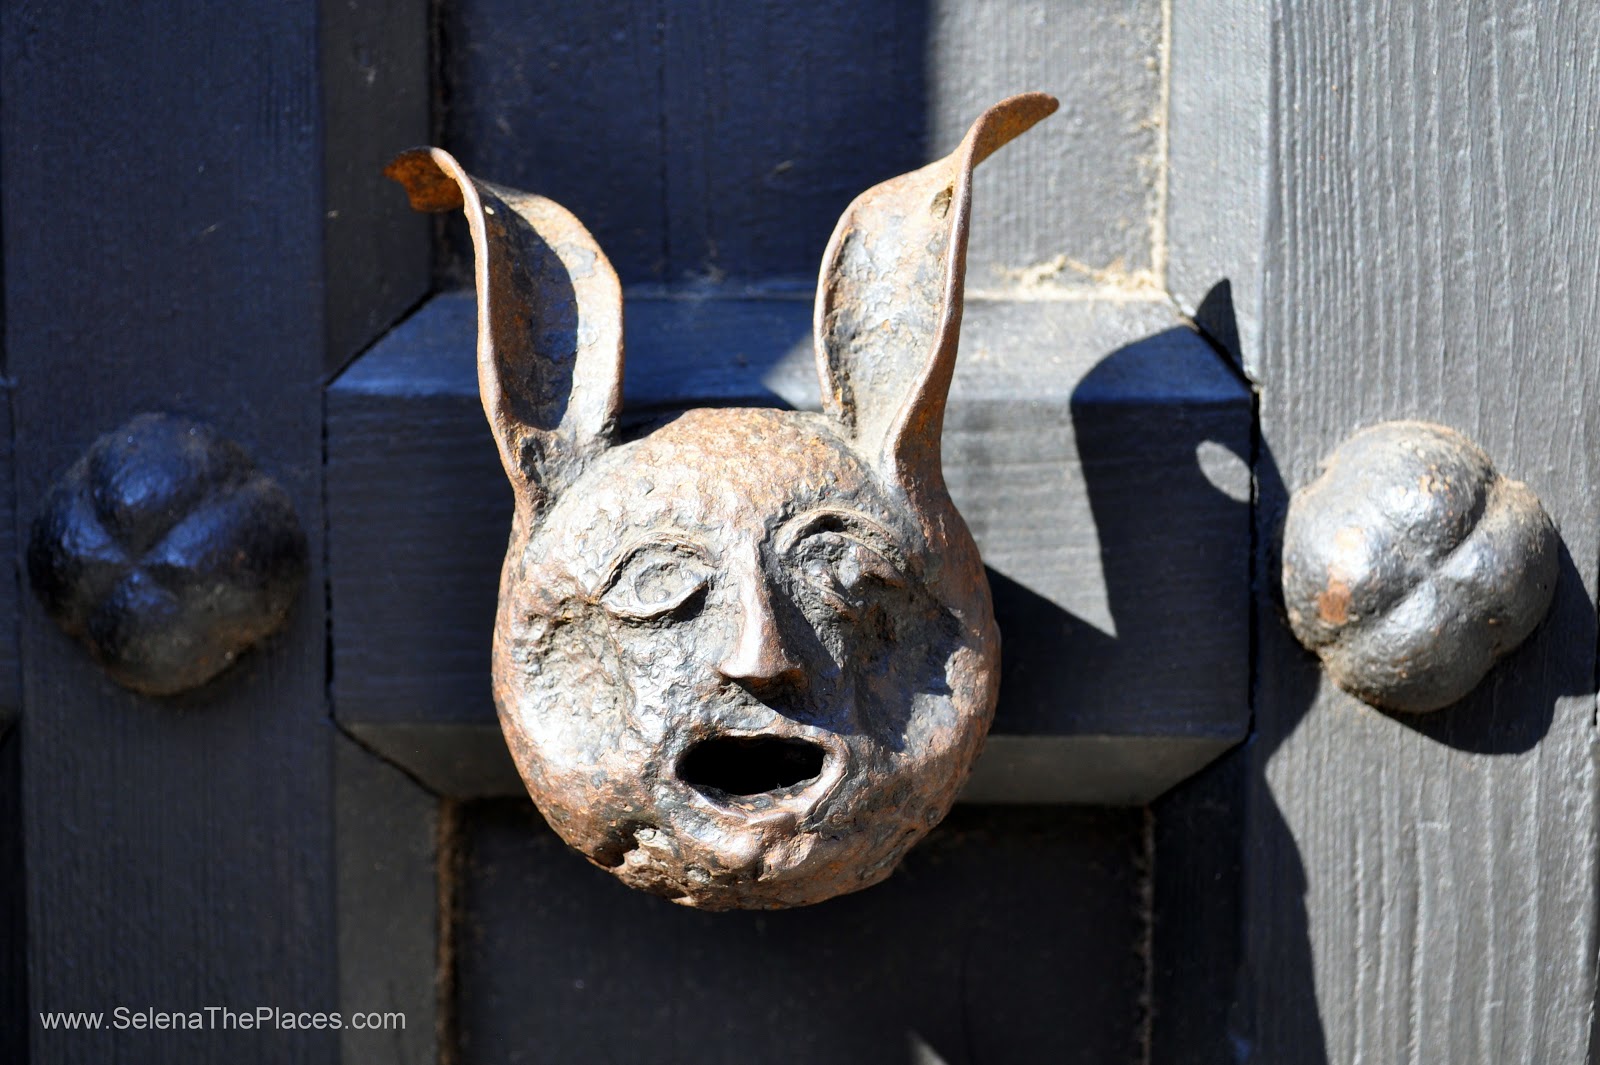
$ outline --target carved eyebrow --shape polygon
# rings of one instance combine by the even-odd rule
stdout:
[[[603,566],[603,575],[593,588],[585,590],[585,596],[591,603],[598,602],[613,587],[630,561],[642,551],[652,548],[664,548],[685,553],[709,565],[715,565],[711,553],[701,544],[674,531],[658,530],[625,542]]]
[[[803,539],[815,533],[825,531],[840,531],[853,534],[868,541],[888,555],[889,559],[905,572],[914,572],[911,561],[914,555],[904,542],[883,523],[861,512],[842,508],[826,507],[804,512],[783,525],[774,541],[779,554],[787,554]]]

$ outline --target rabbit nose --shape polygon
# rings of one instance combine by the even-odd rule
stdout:
[[[801,687],[806,679],[805,671],[786,648],[770,596],[764,581],[758,579],[745,582],[740,594],[738,631],[732,650],[716,667],[721,676],[753,691],[780,686]]]

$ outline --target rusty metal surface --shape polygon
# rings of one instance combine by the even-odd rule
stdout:
[[[244,450],[198,422],[163,414],[143,414],[98,439],[50,490],[33,522],[28,550],[29,581],[50,614],[121,685],[148,695],[173,695],[205,684],[282,624],[305,579],[307,542],[287,492],[258,470]]]
[[[1417,422],[1389,422],[1357,432],[1325,459],[1320,477],[1292,495],[1284,530],[1282,584],[1289,623],[1300,642],[1319,655],[1328,674],[1342,687],[1375,706],[1405,712],[1426,712],[1446,707],[1470,693],[1498,659],[1519,645],[1547,613],[1556,585],[1559,545],[1554,527],[1531,489],[1498,473],[1487,455],[1467,438],[1447,427]]]
[[[617,439],[622,354],[620,285],[599,247],[573,216],[549,200],[476,181],[440,149],[409,151],[389,168],[420,210],[465,209],[476,251],[480,391],[518,502],[501,587],[492,669],[502,726],[524,782],[546,818],[568,843],[633,886],[708,910],[808,905],[883,880],[910,846],[944,817],[981,746],[994,711],[1000,646],[977,547],[947,496],[939,464],[942,417],[958,343],[972,167],[1057,108],[1054,98],[1026,93],[986,111],[951,156],[868,190],[845,212],[824,257],[816,310],[817,356],[825,414],[743,409],[690,410],[634,441]]]

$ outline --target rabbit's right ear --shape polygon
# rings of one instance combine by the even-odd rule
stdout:
[[[474,244],[478,318],[478,372],[482,402],[520,505],[535,509],[577,476],[585,462],[612,442],[621,401],[622,347],[622,300],[619,279],[593,237],[571,213],[548,199],[475,180],[444,150],[422,148],[402,153],[384,172],[406,188],[414,209],[435,212],[463,208]]]
[[[989,155],[1057,109],[1056,99],[1041,92],[1010,97],[982,113],[951,156],[873,187],[856,199],[842,216],[824,255],[815,310],[814,332],[824,411],[843,427],[889,480],[905,488],[917,504],[940,498],[944,490],[939,458],[943,416],[954,367],[961,319],[972,170]]]

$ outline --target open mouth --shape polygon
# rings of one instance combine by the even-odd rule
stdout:
[[[798,739],[763,736],[723,736],[697,742],[689,748],[678,762],[677,775],[680,780],[713,798],[725,796],[739,798],[796,793],[817,780],[822,774],[827,752],[818,744]]]

